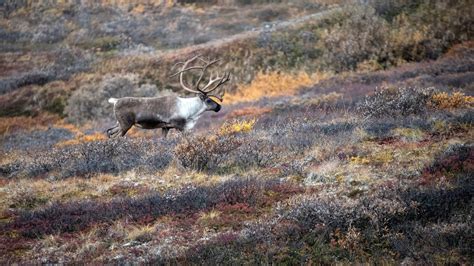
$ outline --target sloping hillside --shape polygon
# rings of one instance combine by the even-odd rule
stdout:
[[[3,40],[0,61],[0,261],[4,263],[125,263],[268,264],[351,263],[360,262],[472,264],[474,195],[473,170],[474,47],[468,1],[429,4],[422,1],[369,1],[365,4],[338,5],[329,1],[262,2],[226,5],[219,3],[157,5],[138,10],[106,5],[86,8],[73,5],[16,8],[1,20]],[[151,96],[180,91],[176,81],[169,77],[175,63],[196,54],[211,58],[222,58],[221,71],[232,71],[233,77],[220,112],[204,114],[191,134],[173,132],[164,140],[159,131],[132,129],[125,138],[107,139],[103,131],[114,123],[107,97]]]

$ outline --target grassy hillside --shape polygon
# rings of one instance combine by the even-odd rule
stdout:
[[[371,1],[342,5],[340,1],[170,1],[165,5],[154,4],[116,5],[40,5],[9,8],[0,21],[0,208],[0,260],[4,263],[119,263],[134,262],[149,263],[248,264],[263,263],[306,264],[310,263],[361,262],[469,264],[473,262],[474,158],[473,142],[474,64],[473,19],[469,1]],[[222,69],[233,73],[220,113],[204,114],[191,134],[172,133],[163,140],[159,131],[132,129],[126,138],[107,139],[103,131],[114,123],[107,97],[160,95],[180,91],[176,81],[170,78],[173,64],[197,53],[210,58],[222,58]]]

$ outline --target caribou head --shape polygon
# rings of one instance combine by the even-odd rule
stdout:
[[[202,102],[205,103],[208,108],[207,110],[212,110],[217,112],[221,109],[221,105],[209,97],[214,97],[218,99],[222,102],[223,91],[221,89],[221,94],[211,94],[218,88],[223,84],[230,80],[230,72],[225,72],[223,76],[216,75],[214,78],[212,72],[208,79],[208,83],[201,88],[200,86],[208,69],[215,64],[221,60],[219,59],[211,61],[207,61],[203,59],[199,56],[196,56],[184,62],[179,62],[173,66],[182,65],[180,71],[170,76],[173,77],[179,75],[179,79],[181,87],[185,90],[198,95]],[[201,72],[199,77],[193,89],[185,84],[184,79],[184,74],[194,70],[198,70]],[[205,64],[201,66],[197,65],[190,66],[188,65],[192,63],[197,60],[199,60]]]

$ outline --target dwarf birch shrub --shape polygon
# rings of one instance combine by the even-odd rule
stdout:
[[[427,105],[430,100],[433,93],[433,88],[377,88],[373,94],[366,96],[364,100],[358,105],[358,109],[361,113],[363,115],[367,117],[378,117],[401,116],[415,115],[424,113],[427,109]]]
[[[214,135],[208,136],[207,135],[195,136],[190,138],[186,138],[179,144],[175,147],[175,155],[178,160],[184,167],[201,171],[215,169],[225,161],[229,153],[239,147],[243,142],[234,135],[218,135]]]

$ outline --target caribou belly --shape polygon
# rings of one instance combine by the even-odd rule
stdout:
[[[135,125],[140,128],[147,129],[151,129],[167,127],[166,126],[167,123],[166,123],[162,121],[156,121],[151,120],[147,121],[141,121],[136,123]]]

